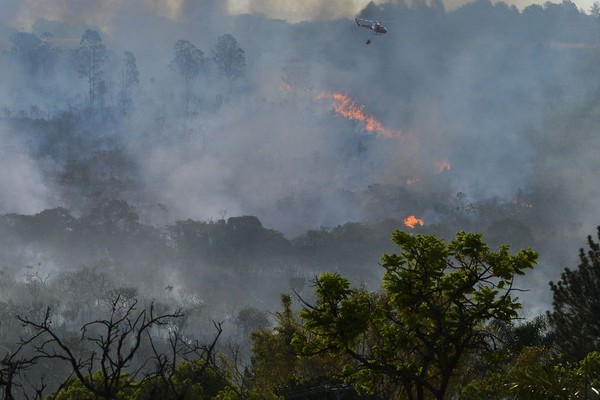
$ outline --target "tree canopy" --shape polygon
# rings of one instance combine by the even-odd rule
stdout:
[[[244,76],[246,64],[244,50],[240,47],[234,36],[230,34],[226,34],[219,37],[213,51],[213,59],[222,74],[229,79],[234,80]]]
[[[368,392],[375,380],[384,377],[397,387],[397,391],[410,399],[445,398],[451,383],[466,356],[470,353],[492,351],[491,333],[487,325],[493,321],[511,321],[517,318],[517,311],[521,306],[514,294],[514,279],[535,265],[538,255],[530,249],[522,250],[515,255],[509,255],[509,246],[500,246],[498,251],[491,251],[480,235],[459,232],[449,244],[433,236],[413,235],[397,230],[393,235],[393,240],[402,250],[397,254],[387,254],[382,257],[382,265],[385,270],[381,292],[371,292],[364,288],[351,288],[349,280],[337,274],[324,273],[315,281],[316,304],[306,304],[300,315],[304,330],[296,336],[295,341],[304,355],[328,354],[349,355],[355,361],[346,365],[344,373],[358,388]]]
[[[203,52],[190,42],[186,40],[178,40],[174,46],[173,52],[174,56],[169,66],[173,70],[183,77],[185,84],[185,102],[186,112],[188,111],[191,94],[191,87],[192,81],[198,77],[198,76],[206,66],[207,60]]]

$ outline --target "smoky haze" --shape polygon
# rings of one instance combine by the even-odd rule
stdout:
[[[460,228],[483,233],[495,245],[508,242],[516,247],[531,246],[543,254],[537,271],[522,280],[532,291],[522,296],[535,311],[549,307],[548,281],[557,278],[561,269],[576,262],[577,250],[599,222],[595,123],[598,117],[597,21],[568,2],[528,7],[521,11],[505,4],[480,1],[446,12],[441,2],[371,4],[359,13],[361,17],[387,21],[388,35],[375,37],[346,18],[292,23],[255,14],[229,15],[222,2],[170,1],[74,2],[52,1],[37,9],[37,2],[9,1],[3,14],[0,107],[4,107],[1,129],[0,213],[34,214],[62,206],[79,219],[107,200],[124,200],[136,210],[142,224],[158,227],[171,226],[178,220],[217,221],[244,215],[258,217],[264,227],[283,233],[289,241],[311,230],[328,230],[350,221],[368,225],[391,219],[401,228],[403,219],[413,214],[425,222],[414,231],[450,236]],[[212,62],[190,83],[191,99],[186,107],[184,79],[170,66],[176,41],[187,40],[211,58],[218,38],[231,33],[245,53],[245,74],[231,81]],[[90,111],[87,84],[73,67],[71,51],[77,48],[86,29],[98,31],[108,52],[103,68],[106,86],[101,105]],[[51,71],[35,74],[27,70],[27,59],[16,58],[11,39],[17,33],[53,34],[53,46],[60,51]],[[124,50],[135,54],[140,82],[129,92],[133,105],[125,117],[118,117]],[[364,115],[372,117],[399,137],[368,130],[362,121],[342,116],[330,94],[347,95]],[[146,290],[156,290],[164,283],[199,291],[185,279],[190,270],[175,267],[165,260]],[[330,267],[324,264],[296,274],[303,277]],[[289,287],[273,287],[269,305],[277,303],[276,293]],[[61,269],[60,263],[43,258],[50,268]],[[140,266],[129,266],[132,273],[142,273]],[[369,263],[376,270],[377,257]]]

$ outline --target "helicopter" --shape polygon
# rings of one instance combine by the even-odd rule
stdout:
[[[364,28],[368,29],[372,31],[374,35],[382,35],[387,33],[387,28],[382,25],[379,21],[375,21],[359,18],[355,18],[355,21],[358,27]],[[371,38],[366,43],[367,45],[371,43]]]

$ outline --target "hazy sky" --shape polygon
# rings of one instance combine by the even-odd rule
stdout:
[[[34,21],[40,18],[75,23],[84,21],[97,26],[105,32],[110,30],[111,21],[126,9],[148,12],[166,17],[174,20],[183,15],[192,7],[214,2],[211,0],[141,0],[133,2],[125,0],[77,0],[0,0],[3,10],[0,19],[18,29],[29,30]],[[352,18],[371,1],[369,0],[226,0],[218,6],[220,7],[226,3],[228,11],[233,14],[248,13],[258,13],[271,17],[296,22],[304,20],[344,18]],[[533,3],[542,4],[546,1],[516,0],[503,0],[507,3],[516,5],[520,10]],[[470,1],[468,0],[442,0],[449,11]],[[594,0],[575,0],[574,3],[581,9],[588,11]],[[375,0],[377,4],[392,2],[396,0]],[[551,0],[556,3],[561,0]]]
[[[258,12],[270,16],[296,22],[302,20],[318,18],[338,18],[342,17],[351,18],[355,15],[371,1],[369,0],[305,0],[301,1],[293,0],[228,0],[230,13],[247,13],[251,11]],[[520,9],[534,3],[543,4],[545,1],[540,0],[536,1],[526,0],[502,0],[509,4],[513,4]],[[442,0],[448,10],[454,9],[463,4],[470,2],[470,0]],[[589,9],[594,0],[574,0],[577,7],[586,11]],[[394,0],[377,0],[374,2],[378,4],[390,2],[394,2]],[[560,0],[553,0],[550,2],[560,2]]]

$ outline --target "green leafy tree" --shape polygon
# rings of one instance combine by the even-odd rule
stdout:
[[[513,357],[519,354],[524,348],[537,346],[552,349],[554,341],[554,332],[550,328],[548,319],[546,315],[541,315],[534,318],[518,324],[502,322],[496,324],[498,331],[498,338],[501,343],[504,350],[509,357]]]
[[[72,377],[63,383],[60,391],[49,396],[47,400],[128,400],[137,398],[136,394],[135,383],[125,374],[120,377],[118,384],[120,390],[112,395],[100,395],[91,390],[78,379]],[[101,387],[104,383],[104,375],[99,371],[93,374],[88,374],[85,378],[87,383],[94,387]]]
[[[298,351],[292,343],[295,335],[299,333],[300,325],[297,317],[292,310],[292,299],[290,295],[286,294],[281,296],[283,310],[275,314],[277,323],[274,329],[264,327],[257,329],[251,334],[252,344],[251,364],[245,374],[241,376],[242,385],[238,392],[245,396],[257,396],[264,399],[274,399],[280,396],[287,398],[309,398],[316,399],[327,398],[327,388],[340,383],[335,372],[341,368],[345,359],[341,358],[322,357],[300,358]],[[309,397],[300,397],[301,393]]]
[[[514,372],[523,371],[523,365],[530,367],[532,374],[537,367],[548,371],[558,365],[558,356],[552,346],[553,333],[549,328],[547,318],[543,315],[538,317],[522,322],[516,323],[501,321],[496,321],[490,325],[494,333],[494,340],[496,344],[496,351],[484,354],[475,354],[465,363],[465,367],[461,372],[461,380],[463,387],[460,394],[462,399],[504,399],[513,398],[514,394],[508,390],[517,382],[518,376],[508,377]],[[534,368],[531,359],[535,359],[538,366]],[[543,360],[544,364],[540,364]]]
[[[292,340],[297,328],[297,322],[291,309],[291,297],[286,294],[281,297],[284,311],[276,313],[277,325],[273,330],[266,328],[259,328],[251,334],[252,344],[252,356],[251,379],[247,384],[259,393],[273,395],[283,389],[288,382],[292,380],[298,372],[298,364],[297,353],[292,344]]]
[[[468,385],[461,394],[463,400],[478,400],[482,399],[497,400],[515,399],[544,400],[553,399],[557,400],[600,399],[600,353],[592,352],[583,360],[577,363],[565,363],[560,361],[560,357],[547,348],[535,346],[533,347],[526,347],[499,371],[488,372],[482,379],[475,380]]]
[[[213,51],[213,59],[222,74],[230,80],[235,80],[243,76],[245,72],[246,63],[244,50],[239,45],[233,35],[229,34],[226,34],[219,37]]]
[[[443,399],[448,395],[451,383],[469,355],[492,351],[492,333],[488,326],[491,321],[510,321],[517,318],[520,304],[514,296],[513,279],[535,265],[538,255],[530,249],[522,250],[515,255],[509,255],[509,246],[504,245],[494,252],[482,241],[481,235],[458,232],[455,239],[448,243],[433,236],[413,235],[397,230],[393,235],[393,241],[403,250],[398,254],[387,254],[382,257],[382,265],[385,270],[381,293],[373,293],[364,288],[351,288],[348,280],[338,274],[324,273],[316,281],[316,302],[313,306],[308,303],[300,313],[304,330],[293,339],[304,356],[321,354],[349,356],[355,361],[346,365],[344,372],[360,391],[372,392],[377,381],[395,385],[397,389],[395,396],[421,400],[428,398]]]
[[[560,351],[569,359],[573,361],[579,361],[590,352],[596,350],[600,350],[600,322],[597,317],[600,313],[600,244],[593,239],[591,234],[588,238],[588,250],[580,249],[580,264],[576,270],[565,268],[558,282],[549,282],[553,295],[553,310],[547,314],[556,334],[556,344]],[[598,227],[597,237],[600,238],[600,227]]]
[[[174,372],[168,381],[159,376],[146,380],[136,393],[135,400],[150,400],[154,399],[171,400],[204,400],[213,399],[220,391],[224,390],[228,383],[220,373],[216,367],[207,365],[203,360],[190,361],[183,360],[175,367]]]

